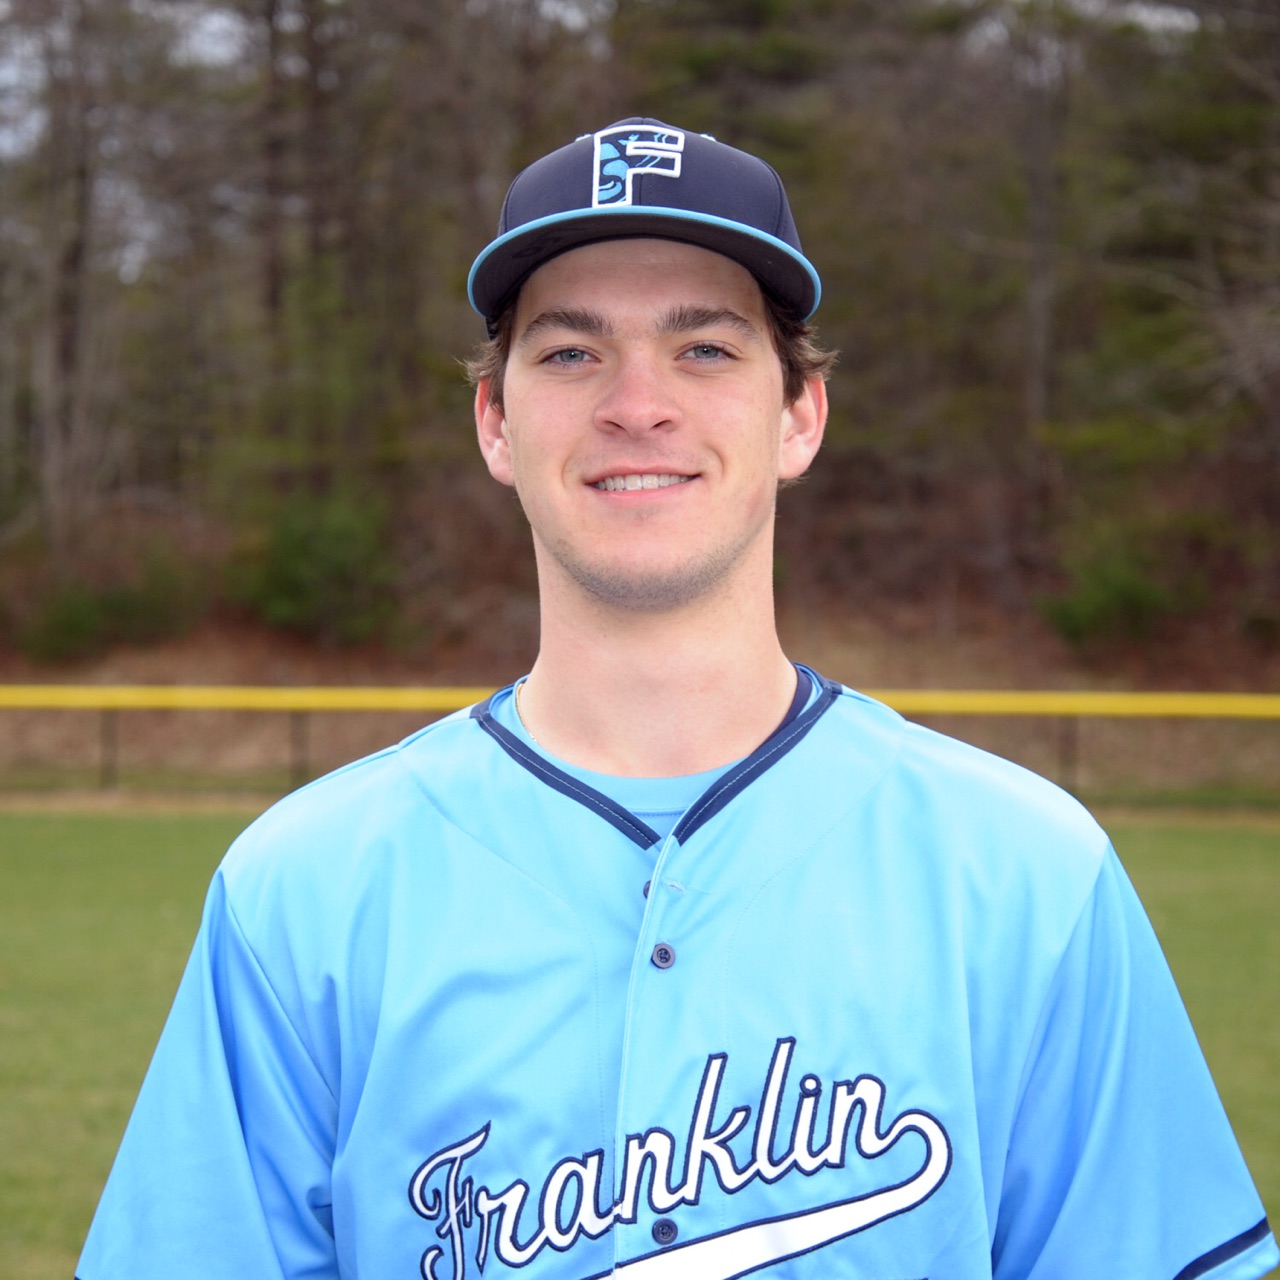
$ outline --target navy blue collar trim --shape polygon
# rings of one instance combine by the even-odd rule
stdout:
[[[770,737],[750,755],[716,781],[683,816],[672,833],[680,844],[800,742],[817,721],[830,707],[840,693],[840,687],[797,663],[797,690],[786,717]],[[816,688],[818,697],[806,708],[811,693]]]
[[[648,849],[660,840],[659,834],[612,799],[580,782],[533,751],[519,738],[495,720],[488,706],[496,695],[472,708],[471,714],[482,729],[489,733],[508,754],[546,784],[594,811],[642,848]]]
[[[797,689],[783,722],[758,749],[724,774],[687,810],[672,834],[680,843],[719,812],[729,801],[798,744],[839,695],[840,686],[797,663]],[[555,766],[496,721],[489,707],[495,695],[472,708],[471,717],[517,762],[554,789],[588,807],[645,850],[659,842],[660,836],[647,824],[606,795],[586,785]],[[814,688],[819,695],[807,706]]]

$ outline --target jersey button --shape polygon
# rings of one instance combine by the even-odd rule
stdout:
[[[652,1227],[652,1236],[658,1244],[664,1246],[669,1245],[677,1239],[678,1229],[675,1223],[671,1219],[662,1218],[655,1221]]]
[[[646,881],[643,887],[643,895],[646,899],[649,895],[651,885],[651,881]]]
[[[654,947],[651,957],[653,964],[660,969],[668,969],[674,965],[676,957],[674,948],[669,943],[661,942]]]

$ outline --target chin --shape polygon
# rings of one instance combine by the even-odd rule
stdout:
[[[613,608],[645,612],[660,612],[683,608],[716,593],[726,582],[730,565],[719,560],[713,563],[683,564],[665,573],[651,570],[627,571],[612,567],[573,565],[564,566],[578,586],[600,602]]]

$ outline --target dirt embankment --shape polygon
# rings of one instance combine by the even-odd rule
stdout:
[[[781,629],[787,651],[830,677],[865,690],[949,688],[1038,689],[1143,689],[1280,691],[1280,654],[1261,651],[1206,626],[1156,644],[1085,656],[1070,651],[1039,621],[902,608],[892,617],[784,615]],[[126,791],[278,793],[302,780],[393,742],[421,725],[421,713],[341,712],[298,716],[258,712],[125,712],[112,719],[95,711],[0,711],[0,792],[99,787],[104,780],[122,783]],[[459,640],[414,654],[378,646],[325,650],[267,630],[221,620],[165,645],[141,649],[122,648],[70,667],[39,667],[11,652],[0,652],[0,683],[279,685],[498,685],[521,675],[534,656],[531,636],[492,630],[479,642]],[[1151,794],[1236,797],[1255,804],[1280,795],[1280,722],[1070,721],[1042,717],[953,717],[930,720],[935,727],[1003,754],[1082,792],[1118,798]]]

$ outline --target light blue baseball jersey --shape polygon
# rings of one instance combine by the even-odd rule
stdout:
[[[803,1280],[1098,1280],[1248,1280],[1280,1262],[1259,1202],[1154,935],[1106,837],[1074,801],[1031,773],[917,726],[870,699],[813,677],[776,734],[691,803],[666,837],[503,726],[503,693],[292,795],[261,818],[234,844],[212,883],[200,933],[81,1258],[81,1280],[311,1277],[722,1280],[745,1275]]]

